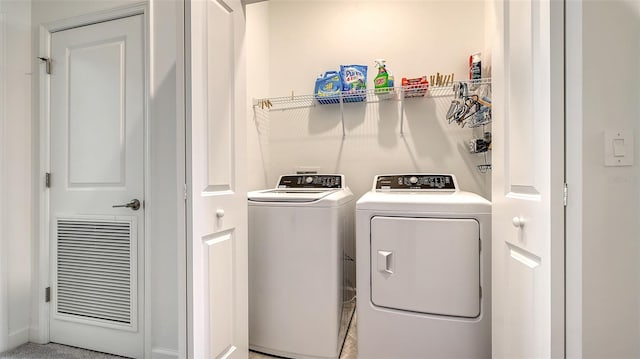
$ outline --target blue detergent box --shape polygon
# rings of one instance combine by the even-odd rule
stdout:
[[[320,74],[316,80],[315,85],[314,95],[317,101],[321,104],[325,104],[340,103],[340,96],[342,89],[342,84],[340,74],[336,71],[328,71],[323,74]]]
[[[340,65],[340,76],[342,83],[342,94],[345,102],[363,102],[366,97],[367,71],[367,65]]]

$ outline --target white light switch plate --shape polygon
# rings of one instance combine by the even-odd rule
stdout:
[[[605,166],[629,166],[633,165],[634,157],[634,138],[632,130],[605,130],[604,139]]]

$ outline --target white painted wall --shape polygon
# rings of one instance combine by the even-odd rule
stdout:
[[[7,276],[8,262],[7,251],[5,241],[6,236],[4,232],[5,214],[6,210],[4,205],[5,197],[4,183],[6,182],[5,177],[6,158],[5,133],[6,111],[0,110],[0,352],[8,348],[8,333],[9,331],[7,318],[8,314],[8,295]],[[0,109],[6,108],[6,101],[5,97],[7,84],[6,77],[7,70],[6,65],[6,60],[7,52],[5,36],[0,36]],[[5,5],[5,1],[0,1],[0,34],[6,34],[6,23],[5,19],[6,15]]]
[[[30,191],[31,175],[30,163],[32,151],[29,139],[31,128],[31,117],[29,96],[31,89],[30,17],[31,5],[30,1],[16,1],[0,0],[0,7],[0,247],[0,352],[14,347],[27,341],[29,335],[31,266],[30,256],[31,242],[31,195]]]
[[[146,205],[148,219],[147,248],[145,252],[148,277],[145,284],[148,301],[146,319],[147,353],[159,358],[178,357],[184,346],[184,331],[180,329],[181,314],[186,313],[184,298],[180,297],[185,285],[185,262],[184,203],[182,197],[184,178],[184,114],[181,109],[182,95],[182,75],[181,60],[183,5],[180,1],[154,0],[149,2],[150,14],[150,65],[151,69],[149,113],[150,183]],[[42,262],[42,254],[38,252],[39,237],[40,179],[39,87],[39,62],[27,60],[34,68],[32,99],[33,125],[31,136],[23,136],[19,139],[34,151],[33,162],[34,179],[33,190],[34,233],[33,240],[34,276],[33,293],[41,293],[48,280],[39,273],[37,265]],[[33,3],[32,19],[33,29],[32,52],[37,53],[40,45],[39,28],[41,24],[137,3],[137,0],[99,1],[74,1],[38,0]],[[41,342],[46,331],[44,319],[38,317],[38,308],[43,297],[35,295],[32,304],[32,332],[31,341]]]
[[[640,2],[616,0],[616,1],[585,1],[579,6],[572,5],[568,9],[579,12],[569,17],[574,32],[570,38],[569,48],[579,52],[569,57],[568,69],[580,68],[582,73],[572,75],[566,91],[578,91],[569,96],[574,107],[569,107],[568,148],[568,179],[570,191],[568,214],[568,299],[573,291],[580,291],[567,306],[571,308],[579,307],[580,313],[567,312],[570,317],[569,328],[568,358],[627,358],[640,357],[640,242],[637,237],[640,232],[640,135],[640,40]],[[635,165],[628,167],[604,167],[604,131],[608,129],[629,129],[635,136]],[[582,332],[582,338],[571,335],[575,331]]]
[[[415,77],[439,73],[454,73],[457,79],[468,79],[468,58],[471,53],[485,50],[484,1],[311,1],[274,0],[259,11],[261,25],[248,32],[251,44],[268,45],[268,49],[249,48],[261,56],[249,56],[249,69],[260,76],[249,76],[250,90],[249,97],[257,98],[312,93],[316,76],[326,70],[338,70],[341,64],[363,64],[369,66],[368,87],[372,87],[376,71],[373,59],[384,58],[398,85],[402,77]],[[448,124],[444,117],[452,98],[406,100],[405,136],[400,136],[399,102],[391,101],[378,104],[349,104],[345,106],[346,137],[342,139],[339,105],[329,105],[303,109],[267,112],[258,110],[258,122],[262,131],[258,137],[263,149],[263,163],[250,167],[250,178],[266,178],[266,187],[273,187],[279,175],[296,171],[300,167],[317,167],[320,172],[345,173],[348,184],[357,196],[369,190],[375,174],[394,172],[443,172],[456,174],[462,188],[490,198],[490,174],[480,174],[475,166],[483,162],[479,156],[468,154],[467,146],[468,139],[481,136],[481,132]],[[263,186],[261,182],[249,182],[253,190]],[[264,73],[268,73],[268,79],[264,81]]]
[[[246,34],[245,38],[248,63],[247,70],[247,92],[248,96],[247,111],[247,162],[249,170],[248,187],[251,190],[266,188],[269,181],[266,165],[269,161],[268,136],[269,127],[268,122],[268,114],[263,111],[254,111],[252,104],[252,97],[269,97],[269,91],[269,2],[265,1],[246,6]]]
[[[603,166],[603,131],[607,129],[627,128],[639,139],[640,119],[640,42],[637,37],[640,32],[640,4],[636,1],[590,2],[583,3],[583,94],[584,98],[583,111],[583,281],[583,358],[620,357],[640,357],[640,351],[640,276],[640,244],[638,240],[640,211],[640,164],[637,160],[633,167],[608,168]],[[640,160],[639,142],[635,151],[635,157]]]
[[[582,245],[583,230],[582,226],[583,206],[583,190],[582,165],[583,121],[583,94],[582,85],[583,81],[582,2],[575,1],[567,3],[565,15],[566,65],[565,69],[566,87],[574,90],[566,92],[565,114],[566,122],[566,154],[566,181],[570,189],[570,199],[567,204],[565,219],[566,234],[565,239],[566,249],[565,253],[566,283],[566,309],[565,313],[566,319],[565,327],[566,333],[566,357],[570,359],[579,359],[583,358],[582,351]]]

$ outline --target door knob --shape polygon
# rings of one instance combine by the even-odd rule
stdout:
[[[225,213],[226,212],[222,209],[217,209],[216,211],[216,215],[219,219],[220,218],[224,217]]]
[[[123,207],[130,208],[135,211],[139,210],[141,206],[141,204],[139,200],[138,199],[134,199],[129,202],[125,204],[115,205],[111,206],[114,208],[118,208]]]
[[[523,228],[525,224],[525,220],[520,216],[517,216],[512,218],[512,223],[514,227],[519,228]]]

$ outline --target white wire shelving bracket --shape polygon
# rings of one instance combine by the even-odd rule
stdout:
[[[319,103],[317,98],[312,94],[298,95],[264,98],[254,98],[252,103],[254,110],[275,111],[309,108],[317,106],[330,106],[338,104],[341,111],[342,135],[345,136],[344,115],[344,105],[376,103],[387,101],[400,101],[401,106],[400,111],[401,120],[400,129],[400,134],[404,136],[404,101],[423,98],[433,98],[454,96],[453,87],[454,81],[444,86],[430,86],[425,91],[423,96],[413,96],[416,91],[425,89],[415,85],[402,87],[397,87],[386,89],[369,89],[347,94],[343,93],[336,97],[332,98],[322,98],[323,104]],[[455,81],[455,83],[466,82],[471,89],[476,86],[491,84],[491,78],[466,81]]]

